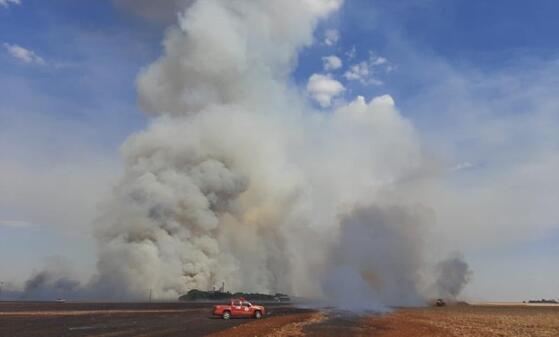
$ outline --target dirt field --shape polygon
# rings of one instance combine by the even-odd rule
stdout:
[[[451,306],[440,308],[401,309],[386,315],[359,315],[329,311],[303,309],[282,305],[267,305],[272,314],[260,320],[241,319],[223,320],[210,317],[211,304],[189,303],[46,303],[0,302],[0,336],[210,336],[214,337],[235,336],[261,336],[282,337],[293,336],[332,337],[355,336],[405,337],[427,336],[431,337],[500,336],[559,336],[559,306]]]
[[[483,337],[506,336],[516,337],[533,336],[546,336],[551,337],[559,336],[559,306],[470,306],[464,305],[462,306],[451,306],[443,308],[410,309],[399,311],[391,315],[380,317],[367,317],[361,322],[362,326],[369,327],[371,332],[378,332],[377,336],[388,337],[399,337],[403,336],[410,337],[422,336],[441,337],[464,337],[468,336]]]

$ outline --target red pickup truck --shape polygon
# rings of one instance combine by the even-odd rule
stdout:
[[[254,305],[247,301],[242,298],[238,299],[232,299],[229,305],[218,305],[214,306],[213,311],[213,315],[220,316],[224,319],[229,319],[232,317],[244,317],[248,318],[251,317],[259,319],[265,314],[265,308],[262,306]]]

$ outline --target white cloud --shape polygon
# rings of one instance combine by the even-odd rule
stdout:
[[[342,60],[338,57],[334,55],[330,55],[332,56],[327,56],[322,58],[324,70],[326,71],[335,70],[341,68],[343,64],[342,65]]]
[[[355,58],[357,51],[355,45],[353,45],[351,49],[347,50],[345,54],[348,60],[353,60],[351,59]]]
[[[361,62],[351,66],[343,75],[346,79],[351,81],[356,80],[360,81],[363,84],[370,84],[379,85],[383,82],[374,78],[374,74],[372,66],[366,62]]]
[[[12,44],[4,43],[5,48],[11,56],[25,63],[44,65],[46,63],[43,58],[38,55],[33,51],[22,47],[16,44]]]
[[[20,0],[0,0],[0,6],[7,7],[11,4],[18,5],[22,4]]]
[[[361,62],[361,63],[353,65],[344,73],[344,77],[349,80],[360,80],[365,78],[369,76],[369,68],[367,63],[365,62]]]
[[[334,79],[332,79],[329,75],[313,74],[309,79],[307,86],[307,91],[312,99],[313,98],[321,107],[329,107],[332,103],[332,99],[336,97],[345,91],[345,87],[338,81]]]
[[[376,56],[370,52],[369,59],[353,65],[345,72],[343,76],[350,81],[359,81],[365,85],[380,85],[384,83],[382,81],[375,77],[377,70],[382,70],[383,68],[385,73],[393,70],[393,66],[389,64],[388,60],[384,57]],[[355,53],[354,48],[351,52],[352,58]]]
[[[384,64],[388,62],[386,58],[382,57],[375,57],[377,58],[373,58],[371,64],[376,65],[380,65]]]
[[[324,43],[329,46],[333,46],[334,45],[338,42],[340,38],[340,34],[338,30],[334,29],[329,29],[325,31],[324,36]]]

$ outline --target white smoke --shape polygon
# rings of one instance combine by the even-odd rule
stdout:
[[[430,264],[423,258],[425,228],[434,218],[430,210],[413,199],[418,185],[434,174],[433,163],[423,153],[412,125],[399,114],[391,97],[386,95],[367,101],[362,96],[332,112],[325,113],[312,110],[301,93],[290,84],[289,76],[296,64],[298,52],[313,42],[313,32],[317,22],[340,7],[342,0],[304,0],[260,1],[206,0],[195,2],[179,16],[178,25],[167,32],[164,42],[165,54],[139,75],[138,88],[141,106],[154,118],[147,130],[131,135],[122,148],[126,171],[95,227],[100,249],[98,277],[91,284],[105,296],[143,297],[149,288],[157,298],[175,298],[193,288],[208,289],[224,281],[228,289],[264,292],[284,292],[307,297],[347,298],[361,288],[371,306],[415,304],[422,302],[421,274]]]

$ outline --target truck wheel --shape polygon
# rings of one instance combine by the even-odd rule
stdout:
[[[225,311],[222,315],[222,318],[226,320],[230,319],[231,315],[229,311]]]
[[[256,311],[255,313],[255,317],[256,319],[260,319],[262,316],[262,315],[260,311]]]

